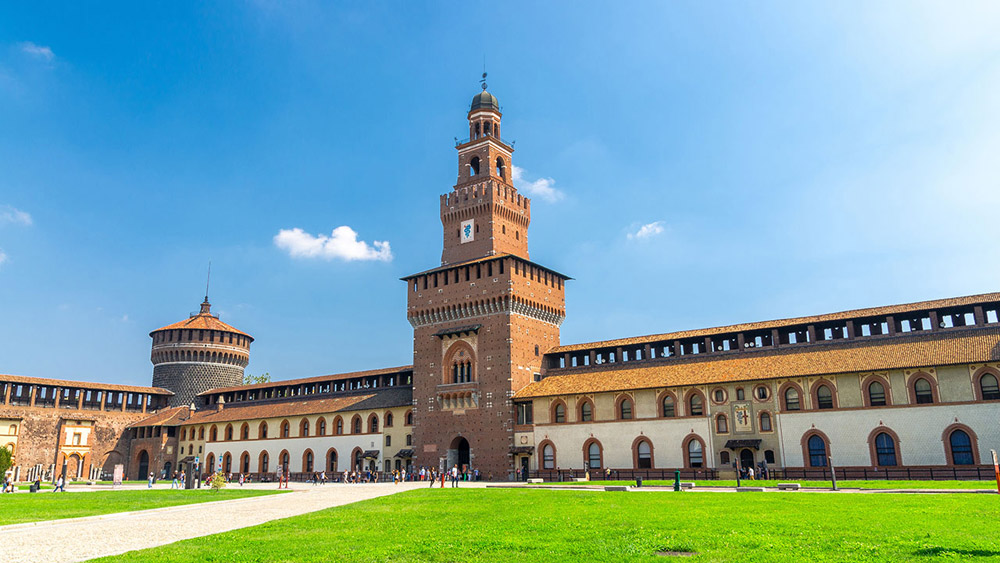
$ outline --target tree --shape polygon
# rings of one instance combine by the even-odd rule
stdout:
[[[221,472],[215,472],[210,478],[209,482],[213,491],[217,492],[222,488],[226,486],[225,476]]]
[[[0,447],[0,477],[1,479],[12,466],[12,454],[10,450],[6,447]]]
[[[243,380],[243,384],[247,385],[252,384],[256,384],[272,382],[268,371],[261,375],[255,376],[249,373],[245,373]]]

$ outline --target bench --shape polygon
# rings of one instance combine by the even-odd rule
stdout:
[[[575,477],[571,479],[574,482],[587,482],[590,480],[584,477]]]
[[[543,483],[544,481],[544,479],[540,478],[531,478],[526,481],[529,483]]]
[[[629,490],[629,486],[605,486],[604,489],[606,491],[622,492],[626,492]]]
[[[681,482],[680,484],[680,488],[683,489],[691,489],[695,488],[695,483],[693,482]]]
[[[799,490],[801,487],[799,483],[778,483],[776,487],[780,490]]]
[[[738,492],[764,492],[766,488],[762,487],[737,487],[736,490]]]

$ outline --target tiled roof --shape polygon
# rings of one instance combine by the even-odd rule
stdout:
[[[448,270],[459,267],[482,263],[503,258],[511,257],[539,269],[561,277],[566,280],[572,280],[573,278],[544,266],[531,261],[517,255],[506,253],[477,258],[455,263],[443,265],[438,267],[420,272],[399,279],[408,280],[420,276]]]
[[[563,375],[551,375],[522,389],[515,397],[522,398],[707,384],[740,381],[937,366],[1000,360],[1000,326],[866,340],[842,341],[831,344],[821,344],[723,356],[706,354],[702,359],[694,356],[689,359],[666,359],[638,367],[625,363],[617,369],[606,366],[573,370]]]
[[[117,391],[161,395],[173,395],[174,393],[166,389],[155,387],[136,386],[105,383],[96,383],[23,376],[0,374],[0,382],[15,383],[34,385],[39,385],[108,391]]]
[[[386,388],[371,393],[345,396],[307,397],[298,397],[260,402],[228,403],[220,411],[214,405],[194,412],[184,424],[196,424],[239,421],[253,419],[300,416],[314,414],[387,408],[412,405],[412,390],[408,388]]]
[[[403,366],[345,373],[277,381],[220,388],[215,388],[199,393],[198,396],[203,396],[215,394],[257,389],[272,388],[330,381],[337,381],[359,377],[363,377],[407,372],[413,369],[412,365]]]
[[[199,314],[193,314],[186,320],[181,321],[162,327],[151,332],[150,336],[157,332],[165,330],[189,329],[196,330],[212,330],[240,334],[249,338],[251,342],[254,340],[252,336],[233,327],[223,322],[216,316],[211,314],[211,306],[207,299],[201,304],[201,308]]]
[[[162,410],[147,418],[129,425],[129,427],[160,426],[175,426],[187,419],[190,412],[189,407],[181,406]]]
[[[926,310],[978,304],[1000,302],[1000,293],[984,294],[937,300],[854,310],[811,316],[740,324],[694,330],[690,330],[569,345],[552,348],[547,353],[554,354],[599,348],[623,346],[650,343],[660,341],[712,335],[769,329],[795,325],[864,318]]]

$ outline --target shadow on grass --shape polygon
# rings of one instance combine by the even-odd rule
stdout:
[[[956,549],[941,547],[935,547],[916,550],[913,555],[924,556],[956,556],[985,557],[1000,556],[1000,550],[976,549]]]

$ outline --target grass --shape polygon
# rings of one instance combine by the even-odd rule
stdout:
[[[560,561],[666,561],[657,551],[697,552],[697,556],[682,561],[921,561],[942,558],[978,558],[1000,560],[1000,545],[996,540],[996,522],[1000,520],[1000,498],[990,495],[884,495],[801,493],[728,494],[718,493],[615,493],[529,489],[420,489],[228,532],[98,560],[108,562],[319,562],[427,561],[431,562]]]
[[[846,488],[865,489],[972,489],[997,490],[997,483],[993,481],[929,481],[925,480],[901,481],[854,480],[838,480],[838,487],[842,489]],[[741,486],[776,487],[778,483],[798,483],[803,487],[831,489],[831,481],[808,481],[792,479],[786,480],[743,480]],[[602,487],[606,485],[635,485],[635,481],[605,481],[599,480],[586,482],[548,482],[541,484],[531,484],[537,486],[585,486]],[[697,487],[735,487],[738,483],[734,480],[709,480],[705,481],[693,481]],[[643,480],[643,486],[673,487],[673,481],[651,480]]]
[[[0,495],[0,525],[97,515],[199,503],[277,493],[280,491],[223,489],[217,493],[206,490],[155,490],[60,493],[45,492],[33,494]]]

